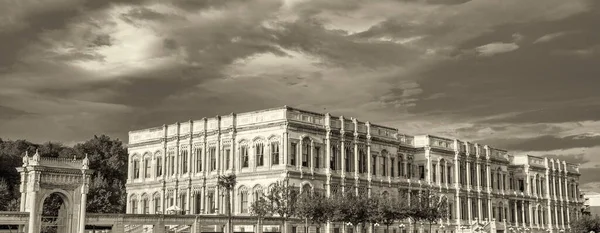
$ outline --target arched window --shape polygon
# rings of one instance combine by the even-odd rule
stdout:
[[[256,166],[264,166],[264,147],[263,143],[257,143],[255,146],[255,156]]]
[[[133,197],[130,199],[131,213],[133,214],[137,214],[138,212],[138,201],[137,197]]]
[[[141,213],[145,214],[149,214],[150,213],[149,210],[150,206],[149,208],[149,202],[148,198],[143,198],[142,201],[142,206],[143,212]]]
[[[346,172],[350,172],[354,171],[353,166],[353,161],[354,155],[353,155],[351,146],[346,146],[345,151],[345,166],[346,166],[345,170]]]
[[[320,168],[321,158],[321,153],[320,148],[319,146],[315,146],[314,149],[314,165],[313,163],[314,168]]]
[[[403,157],[404,156],[400,155],[399,154],[397,163],[398,167],[398,176],[402,177],[406,177],[404,172]]]
[[[153,197],[154,209],[154,213],[159,214],[157,213],[162,213],[162,209],[161,205],[162,203],[159,194],[155,194]]]
[[[279,165],[279,143],[277,142],[271,142],[270,144],[271,148],[270,149],[271,155],[271,159],[272,165]]]
[[[240,191],[240,212],[243,213],[248,213],[248,191],[244,189]]]
[[[377,171],[376,167],[377,169],[377,157],[376,155],[372,155],[372,156],[371,160],[372,159],[371,163],[372,167],[372,175],[376,175],[377,174],[376,169]]]

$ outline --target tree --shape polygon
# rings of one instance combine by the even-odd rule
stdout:
[[[10,189],[7,182],[4,178],[0,178],[0,211],[7,211],[8,209],[7,207],[13,198],[11,192],[10,194]]]
[[[592,231],[595,232],[600,232],[600,216],[593,216],[585,215],[580,218],[570,223],[572,230],[575,233],[587,233]]]
[[[323,195],[316,193],[311,194],[308,191],[301,193],[297,205],[297,216],[305,220],[305,232],[308,232],[308,222],[315,224],[321,225],[325,223],[329,220],[329,213],[331,211],[328,199]]]
[[[125,185],[127,177],[127,164],[128,154],[126,149],[121,141],[117,139],[112,139],[105,135],[95,136],[91,139],[74,146],[74,150],[78,158],[84,158],[87,154],[89,161],[89,167],[95,171],[91,178],[90,190],[88,194],[88,200],[87,211],[91,213],[112,213],[125,211],[126,203]],[[98,203],[98,205],[90,205],[90,203]]]
[[[385,225],[388,233],[389,233],[389,227],[396,221],[402,220],[407,218],[409,213],[408,208],[408,204],[405,199],[395,198],[383,196],[375,196],[374,199],[378,199],[376,203],[378,204],[373,209],[374,213],[370,215],[374,222],[376,222]]]
[[[361,195],[357,195],[353,192],[349,191],[345,195],[341,194],[336,195],[330,199],[331,203],[331,208],[334,209],[333,213],[333,217],[334,221],[347,223],[351,223],[355,227],[355,231],[358,232],[359,226],[361,223],[364,224],[370,221],[369,215],[372,213],[369,209],[372,205],[371,201],[368,197]]]
[[[432,224],[438,220],[445,218],[447,214],[448,205],[446,197],[426,189],[427,190],[422,190],[416,195],[416,199],[411,200],[411,205],[414,209],[413,218],[418,221],[423,221],[429,223],[429,233],[431,230]]]
[[[261,226],[262,220],[266,216],[270,214],[271,212],[271,207],[269,203],[264,197],[260,197],[255,201],[251,204],[250,208],[251,214],[257,217],[257,231],[255,232],[259,233],[262,232]]]
[[[282,219],[282,228],[285,230],[282,232],[286,233],[287,231],[286,223],[288,219],[296,214],[296,206],[298,198],[299,191],[293,185],[289,185],[288,179],[275,183],[271,190],[270,189],[266,198],[271,205],[271,209],[272,213],[278,214]]]
[[[225,208],[226,208],[228,220],[228,233],[233,233],[232,217],[231,204],[231,194],[237,182],[237,179],[235,174],[231,174],[227,175],[222,175],[218,177],[217,185],[225,190],[225,200],[227,200]]]

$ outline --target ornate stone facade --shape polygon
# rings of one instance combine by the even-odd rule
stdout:
[[[570,220],[579,216],[578,210],[583,202],[579,197],[579,166],[562,161],[525,155],[514,156],[505,151],[488,146],[428,135],[412,136],[402,134],[396,129],[358,120],[354,118],[338,117],[291,108],[279,108],[210,118],[129,132],[129,172],[127,184],[127,213],[163,213],[175,206],[188,214],[224,213],[223,195],[216,185],[216,176],[233,172],[238,175],[238,183],[234,191],[233,212],[237,215],[248,215],[251,202],[271,185],[286,178],[297,187],[328,194],[349,189],[359,192],[395,195],[399,193],[429,188],[445,194],[450,200],[449,218],[433,229],[452,232],[471,230],[476,223],[495,231],[556,231],[567,228]],[[405,229],[392,228],[401,231],[426,230],[408,223]],[[332,229],[342,225],[331,224]]]

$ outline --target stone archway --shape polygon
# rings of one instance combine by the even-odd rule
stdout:
[[[40,232],[42,224],[42,212],[45,200],[52,194],[58,194],[64,203],[61,209],[60,232],[69,233],[84,232],[85,226],[85,218],[87,195],[89,185],[90,175],[94,172],[88,168],[89,161],[87,157],[81,160],[76,159],[58,158],[42,158],[36,150],[35,156],[30,157],[25,153],[22,167],[17,168],[21,176],[21,184],[20,188],[21,196],[20,212],[30,212],[29,221],[24,232],[35,233]]]

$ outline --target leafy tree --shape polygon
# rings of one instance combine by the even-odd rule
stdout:
[[[331,212],[329,200],[323,195],[316,193],[302,192],[297,204],[297,216],[305,220],[305,232],[308,232],[308,224],[309,222],[320,225],[325,224],[329,220],[330,212]]]
[[[371,214],[372,222],[376,222],[382,224],[386,226],[387,232],[389,232],[389,227],[396,221],[402,220],[407,218],[410,212],[409,211],[408,204],[405,199],[388,197],[384,196],[375,196],[374,199],[378,199],[376,200],[377,205],[373,209],[374,213]]]
[[[373,213],[369,209],[373,205],[372,200],[362,195],[357,195],[353,192],[346,192],[345,196],[341,194],[336,195],[330,199],[331,203],[331,208],[334,209],[333,213],[333,217],[334,221],[342,222],[347,223],[351,223],[354,227],[356,232],[358,233],[360,223],[364,224],[370,221],[369,215]]]
[[[91,178],[90,190],[88,196],[88,202],[87,211],[93,213],[106,213],[125,212],[126,202],[125,184],[127,175],[127,165],[128,153],[122,142],[117,139],[114,140],[104,134],[100,136],[95,136],[89,140],[74,146],[74,151],[80,159],[88,155],[90,169],[94,169],[95,171]]]
[[[416,203],[411,203],[414,209],[413,218],[418,221],[428,222],[429,226],[429,233],[431,230],[432,224],[438,220],[445,218],[447,214],[448,205],[446,197],[432,191],[428,189],[423,190],[416,195],[416,199],[410,201]]]
[[[7,182],[4,178],[0,178],[0,211],[7,211],[8,209],[8,205],[12,200],[13,198],[9,187]]]
[[[250,209],[251,214],[257,217],[257,228],[261,227],[262,220],[263,220],[265,216],[269,215],[271,212],[271,207],[269,203],[264,197],[260,197],[255,201],[251,204]],[[255,232],[262,232],[262,229],[259,229]]]
[[[587,233],[592,231],[595,232],[600,232],[600,216],[593,216],[585,215],[580,218],[570,223],[572,231],[572,232],[577,233]]]
[[[225,189],[225,200],[227,200],[225,208],[226,208],[228,220],[228,231],[229,233],[233,233],[232,217],[231,204],[231,194],[237,182],[237,179],[235,174],[231,174],[227,175],[222,175],[218,177],[217,185],[222,188]]]
[[[266,198],[271,205],[271,209],[272,213],[278,214],[282,219],[282,227],[285,233],[287,232],[287,228],[285,225],[288,219],[296,214],[296,205],[298,200],[298,196],[299,192],[297,188],[289,184],[288,180],[284,180],[276,183],[268,193]]]

